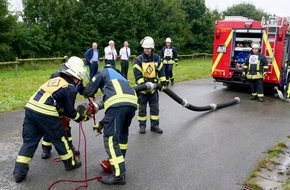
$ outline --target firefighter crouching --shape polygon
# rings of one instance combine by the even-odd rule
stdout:
[[[61,117],[65,116],[70,118],[77,122],[79,122],[85,118],[85,108],[81,104],[76,111],[74,107],[77,92],[76,89],[76,85],[86,77],[86,69],[75,64],[64,70],[62,70],[59,77],[52,78],[42,85],[40,87],[36,93],[31,97],[25,107],[25,115],[22,134],[23,140],[23,144],[21,147],[17,157],[13,174],[16,182],[20,182],[24,180],[29,170],[29,164],[32,159],[41,139],[44,134],[48,136],[55,148],[64,164],[65,168],[68,171],[81,167],[81,161],[76,160],[75,156],[69,146],[63,126],[61,124]]]
[[[160,80],[163,89],[166,88],[166,80],[163,65],[161,62],[160,56],[154,53],[153,54],[154,45],[154,41],[151,37],[147,36],[140,43],[144,49],[144,53],[138,56],[135,60],[133,67],[134,76],[137,84],[139,85],[148,82],[158,83],[158,80]],[[163,133],[159,126],[159,97],[158,92],[159,91],[155,90],[151,92],[143,91],[138,94],[139,111],[138,116],[139,125],[141,134],[145,133],[146,124],[147,116],[146,118],[147,113],[146,108],[149,101],[150,113],[151,131],[158,133]]]
[[[171,85],[174,85],[173,67],[173,65],[174,63],[176,67],[178,64],[178,58],[177,49],[171,45],[172,41],[171,38],[166,38],[165,42],[166,44],[161,50],[161,55],[160,53],[161,60],[164,66],[164,68],[166,79],[167,85],[169,85],[169,81],[170,79]]]
[[[99,133],[102,127],[103,129],[103,133],[104,143],[105,149],[109,157],[109,161],[112,168],[112,174],[107,176],[103,176],[101,180],[102,183],[113,185],[117,184],[122,185],[126,183],[125,174],[126,170],[125,165],[125,160],[124,160],[127,148],[128,136],[129,128],[131,121],[135,114],[137,107],[137,97],[134,89],[130,87],[128,81],[120,73],[115,70],[114,65],[106,64],[105,68],[97,73],[91,80],[86,87],[84,91],[84,97],[92,97],[100,88],[103,94],[103,100],[104,104],[105,114],[104,118],[100,121],[98,126],[94,127]]]
[[[79,155],[80,153],[73,145],[72,139],[73,140],[71,132],[70,121],[71,119],[68,117],[63,116],[61,119],[61,123],[66,133],[68,140],[69,147],[70,147],[75,155]],[[48,135],[44,134],[42,142],[42,149],[43,151],[41,157],[44,159],[48,159],[51,155],[52,143],[49,138]],[[73,56],[69,58],[64,60],[65,62],[66,63],[62,64],[62,70],[65,70],[69,68],[74,65],[77,65],[81,67],[84,67],[84,62],[79,58],[75,56]],[[82,95],[84,88],[82,80],[78,85],[77,83],[77,91]],[[62,71],[61,70],[52,74],[50,78],[60,77]]]
[[[252,95],[250,99],[253,100],[257,99],[261,102],[265,101],[264,100],[263,77],[264,78],[267,74],[268,66],[268,62],[266,58],[263,54],[259,53],[260,45],[259,43],[253,42],[252,45],[252,53],[246,58],[246,62],[245,62],[243,74],[247,79],[249,83]]]

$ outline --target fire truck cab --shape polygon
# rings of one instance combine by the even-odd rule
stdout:
[[[216,21],[214,36],[213,58],[212,69],[212,77],[218,82],[222,82],[227,85],[247,84],[247,81],[244,80],[242,76],[243,66],[245,63],[246,58],[251,52],[251,42],[257,42],[261,44],[260,52],[267,57],[269,67],[267,75],[264,80],[265,85],[277,86],[282,89],[285,88],[290,79],[289,70],[290,72],[290,29],[289,24],[290,18],[271,16],[268,19],[262,18],[261,22],[239,16],[226,16],[224,20],[220,20]]]

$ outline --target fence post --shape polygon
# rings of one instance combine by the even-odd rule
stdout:
[[[18,66],[19,60],[18,62],[18,57],[16,57],[15,70],[15,75],[17,75],[18,71]]]

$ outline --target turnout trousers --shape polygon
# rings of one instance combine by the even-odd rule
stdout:
[[[65,117],[64,117],[62,118],[61,119],[61,123],[64,128],[64,130],[66,134],[67,140],[68,138],[68,143],[70,148],[73,149],[73,147],[74,147],[72,142],[73,138],[72,137],[70,123],[70,119]],[[52,148],[52,144],[48,136],[49,135],[44,134],[42,141],[42,147],[43,151],[45,151],[50,152]]]
[[[167,84],[168,83],[170,79],[171,82],[174,82],[173,71],[173,64],[164,64],[164,67]]]
[[[150,123],[151,127],[154,127],[159,126],[159,96],[158,91],[154,91],[154,93],[145,93],[147,94],[140,93],[138,97],[139,108],[138,117],[139,125],[142,125],[146,127],[147,115],[147,103],[149,103],[150,113]]]
[[[45,115],[26,109],[25,112],[25,116],[23,126],[22,136],[23,140],[23,144],[21,147],[16,160],[14,171],[14,173],[23,174],[27,174],[29,168],[28,165],[32,159],[40,141],[44,134],[48,136],[54,146],[65,166],[65,168],[69,168],[75,165],[75,158],[73,153],[68,144],[68,143],[63,126],[61,124],[60,118]]]
[[[104,125],[103,131],[104,145],[106,151],[109,157],[109,160],[112,167],[112,173],[114,176],[118,176],[126,172],[125,163],[125,156],[127,148],[129,128],[130,124],[131,126],[131,121],[135,114],[136,108],[129,106],[122,106],[120,107],[112,107],[108,108],[102,121]]]
[[[263,97],[264,97],[263,81],[263,78],[259,79],[252,79],[248,80],[250,87],[252,95],[252,96]]]

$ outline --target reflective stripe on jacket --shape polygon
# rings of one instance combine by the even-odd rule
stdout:
[[[97,93],[98,89],[101,89],[103,94],[104,107],[105,111],[109,108],[111,107],[128,106],[132,106],[136,108],[137,108],[137,97],[134,89],[130,87],[130,86],[127,80],[118,72],[115,69],[111,68],[106,68],[104,69],[99,71],[92,79],[88,84],[85,89],[84,92],[84,96],[86,97],[90,97],[94,96],[95,93]]]
[[[267,74],[268,66],[268,62],[265,56],[262,54],[261,53],[255,54],[251,53],[246,59],[246,61],[244,67],[244,71],[248,79],[256,79],[263,78],[263,76],[266,72]]]

